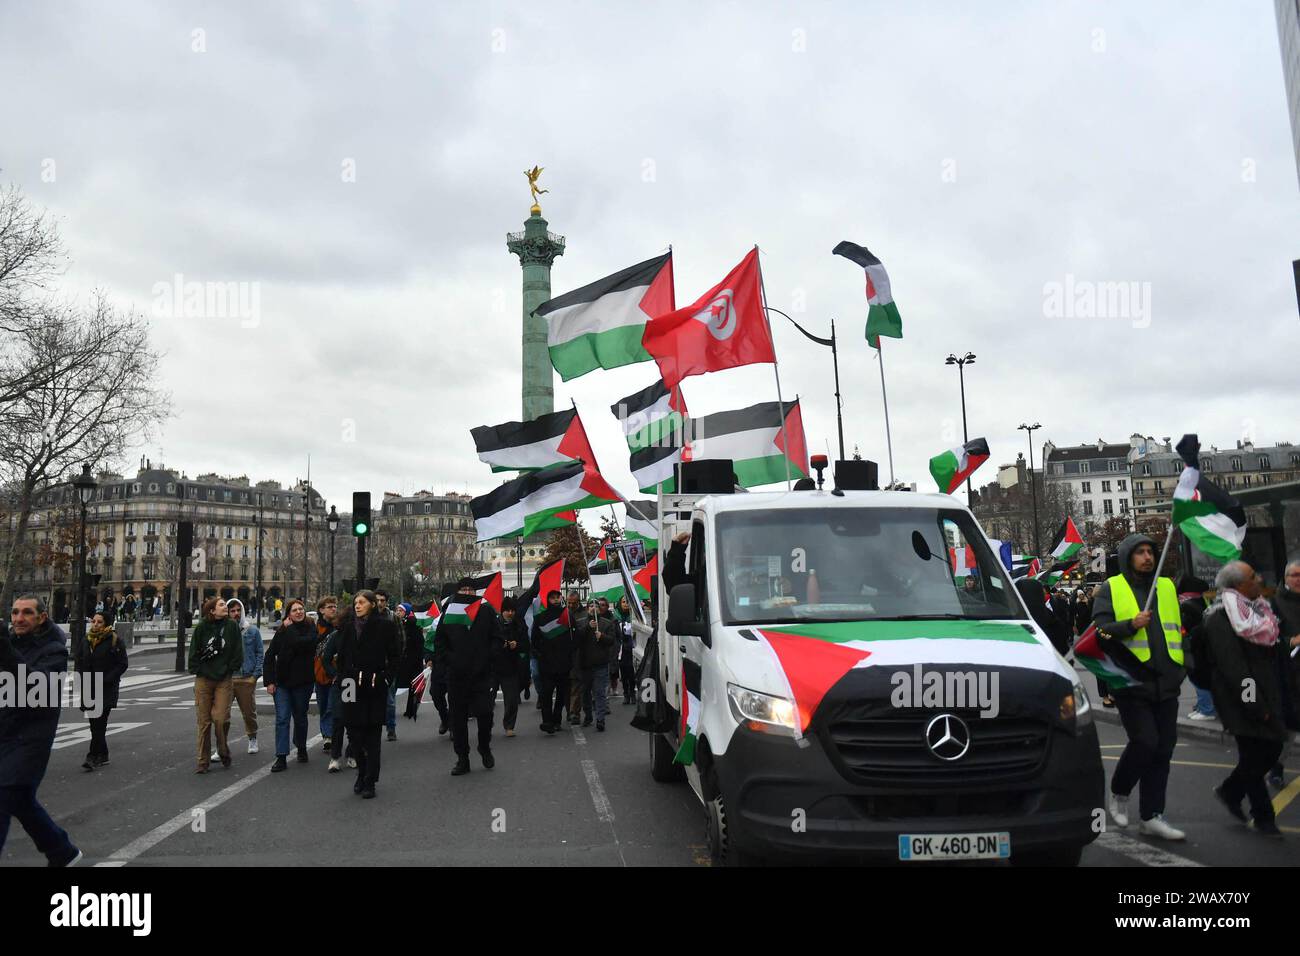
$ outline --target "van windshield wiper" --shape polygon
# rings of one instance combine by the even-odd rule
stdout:
[[[873,620],[888,621],[910,621],[933,620],[986,620],[991,619],[986,617],[949,613],[938,613],[934,614],[918,614],[883,617],[876,618]]]

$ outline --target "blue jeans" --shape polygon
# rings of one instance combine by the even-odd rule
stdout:
[[[36,786],[32,785],[0,787],[0,851],[3,850],[11,819],[16,817],[37,847],[51,861],[62,862],[74,855],[76,851],[66,832],[55,823],[36,799]]]
[[[293,732],[294,744],[299,751],[306,751],[308,731],[308,709],[314,685],[309,684],[300,687],[290,688],[277,685],[274,695],[276,714],[275,728],[277,756],[287,756],[290,752],[290,721],[291,715],[294,723]]]
[[[315,684],[315,695],[317,703],[321,735],[325,738],[332,738],[332,733],[334,721],[334,716],[332,706],[332,685],[322,684]]]
[[[1211,692],[1208,690],[1203,690],[1199,688],[1195,688],[1197,697],[1195,711],[1208,716],[1216,716],[1216,712]]]
[[[609,687],[609,679],[608,664],[583,670],[583,686],[582,691],[583,707],[588,716],[594,716],[596,721],[604,721],[609,713],[607,694]]]
[[[387,703],[386,726],[389,731],[395,731],[397,714],[396,709],[396,697],[397,689],[396,680],[388,686],[387,692]]]

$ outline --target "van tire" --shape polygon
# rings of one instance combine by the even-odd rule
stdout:
[[[1041,868],[1046,867],[1076,867],[1080,864],[1083,846],[1075,846],[1036,851],[1020,854],[1013,853],[1010,860],[1012,866]]]
[[[684,765],[674,763],[675,753],[663,735],[658,733],[650,733],[650,745],[651,774],[654,781],[664,783],[679,782],[686,779],[686,771]]]
[[[710,789],[713,795],[705,803],[705,819],[706,841],[713,866],[737,867],[756,866],[761,861],[735,844],[732,831],[729,827],[726,804],[720,789],[715,786]]]

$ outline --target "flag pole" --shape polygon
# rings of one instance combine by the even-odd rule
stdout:
[[[783,447],[783,456],[785,460],[786,480],[787,491],[791,489],[790,447],[786,427],[786,414],[781,394],[779,374],[779,365],[776,355],[774,337],[767,311],[765,285],[762,277],[761,260],[758,264],[760,283],[760,294],[762,299],[764,320],[768,327],[769,335],[769,340],[772,344],[774,370],[778,400],[778,409]]]
[[[882,397],[884,405],[884,414],[887,437],[887,449],[890,474],[890,486],[895,484],[894,468],[892,454],[892,440],[890,426],[885,379],[883,367],[883,345],[878,335],[876,348],[880,371],[882,390]]]
[[[838,370],[837,343],[834,318],[831,318],[831,346],[833,362],[835,389],[835,394],[837,405],[837,420],[840,460],[846,460],[843,430],[842,405]]]
[[[1172,541],[1178,529],[1171,516],[1170,526],[1155,571],[1153,582],[1144,604],[1143,611],[1149,611],[1157,592],[1159,577]],[[1119,572],[1124,573],[1122,567]]]

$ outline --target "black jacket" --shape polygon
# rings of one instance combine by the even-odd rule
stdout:
[[[263,665],[263,682],[277,687],[294,688],[313,685],[315,680],[314,665],[315,653],[319,635],[313,622],[305,618],[299,622],[280,625],[265,653]]]
[[[516,678],[520,677],[520,663],[522,658],[526,668],[528,649],[528,641],[522,619],[516,614],[511,622],[507,623],[502,615],[497,617],[497,638],[494,646],[493,663],[493,674],[498,680]],[[512,641],[517,645],[513,651],[507,645]]]
[[[1300,723],[1300,652],[1293,654],[1291,638],[1300,634],[1300,595],[1283,587],[1278,589],[1271,602],[1274,612],[1279,619],[1278,666],[1291,719],[1293,724]]]
[[[440,622],[435,640],[435,661],[441,662],[449,685],[487,685],[491,683],[494,657],[500,642],[497,625],[498,614],[487,602],[483,600],[472,624],[468,625]]]
[[[1151,657],[1144,663],[1134,662],[1130,672],[1142,682],[1132,687],[1114,690],[1113,695],[1125,695],[1154,702],[1178,698],[1185,675],[1185,669],[1171,660],[1165,641],[1163,623],[1160,619],[1158,601],[1153,599],[1151,606],[1151,619],[1146,629]],[[1134,636],[1135,632],[1130,620],[1116,620],[1109,584],[1103,584],[1098,590],[1094,601],[1092,619],[1098,629],[1117,641],[1103,640],[1101,646],[1105,648],[1112,643],[1120,643]],[[1146,535],[1131,534],[1122,541],[1118,549],[1119,564],[1124,578],[1132,589],[1139,608],[1144,606],[1151,588],[1156,587],[1154,574],[1140,575],[1131,568],[1131,555],[1143,543],[1155,545]]]
[[[423,669],[424,645],[423,647],[424,631],[409,614],[402,623],[404,647],[400,670],[398,676],[399,686],[408,685]]]
[[[1042,629],[1054,648],[1063,656],[1069,652],[1071,645],[1070,627],[1047,606],[1045,589],[1040,581],[1026,577],[1016,580],[1015,586],[1024,600],[1036,624]]]
[[[59,720],[62,697],[61,693],[44,708],[0,707],[0,786],[38,786],[45,773]],[[24,638],[13,634],[0,625],[0,671],[13,675],[10,680],[16,680],[20,663],[28,675],[62,673],[67,671],[67,638],[56,624],[47,620],[45,625]]]
[[[612,655],[616,654],[620,641],[619,627],[613,615],[598,615],[591,619],[591,626],[586,629],[580,642],[581,666],[585,669],[607,669]]]
[[[577,611],[570,610],[570,632],[572,636],[572,658],[570,664],[570,676],[576,679],[581,676],[579,672],[585,665],[585,661],[583,648],[592,635],[592,619],[590,614],[580,605]]]
[[[1283,720],[1282,692],[1276,666],[1276,649],[1254,644],[1239,637],[1232,628],[1226,612],[1217,605],[1205,617],[1204,626],[1213,669],[1211,689],[1216,711],[1226,731],[1236,736],[1256,737],[1282,741],[1289,735]],[[1244,700],[1248,688],[1253,688],[1252,700]]]
[[[121,679],[128,667],[127,648],[115,632],[110,632],[92,649],[89,639],[84,640],[76,661],[76,668],[79,673],[103,673],[103,707],[105,711],[117,707]],[[84,711],[88,709],[88,704],[99,704],[87,697],[79,707]],[[83,699],[89,689],[82,686]]]
[[[387,711],[387,687],[395,678],[402,661],[403,643],[392,620],[370,614],[359,635],[351,615],[341,622],[335,636],[337,671],[336,684],[341,683],[343,718],[348,727],[372,727],[385,723]]]
[[[531,636],[532,651],[538,660],[539,673],[553,678],[568,677],[570,672],[574,655],[574,638],[572,629],[565,630],[549,638],[543,635],[537,623],[533,624]]]

